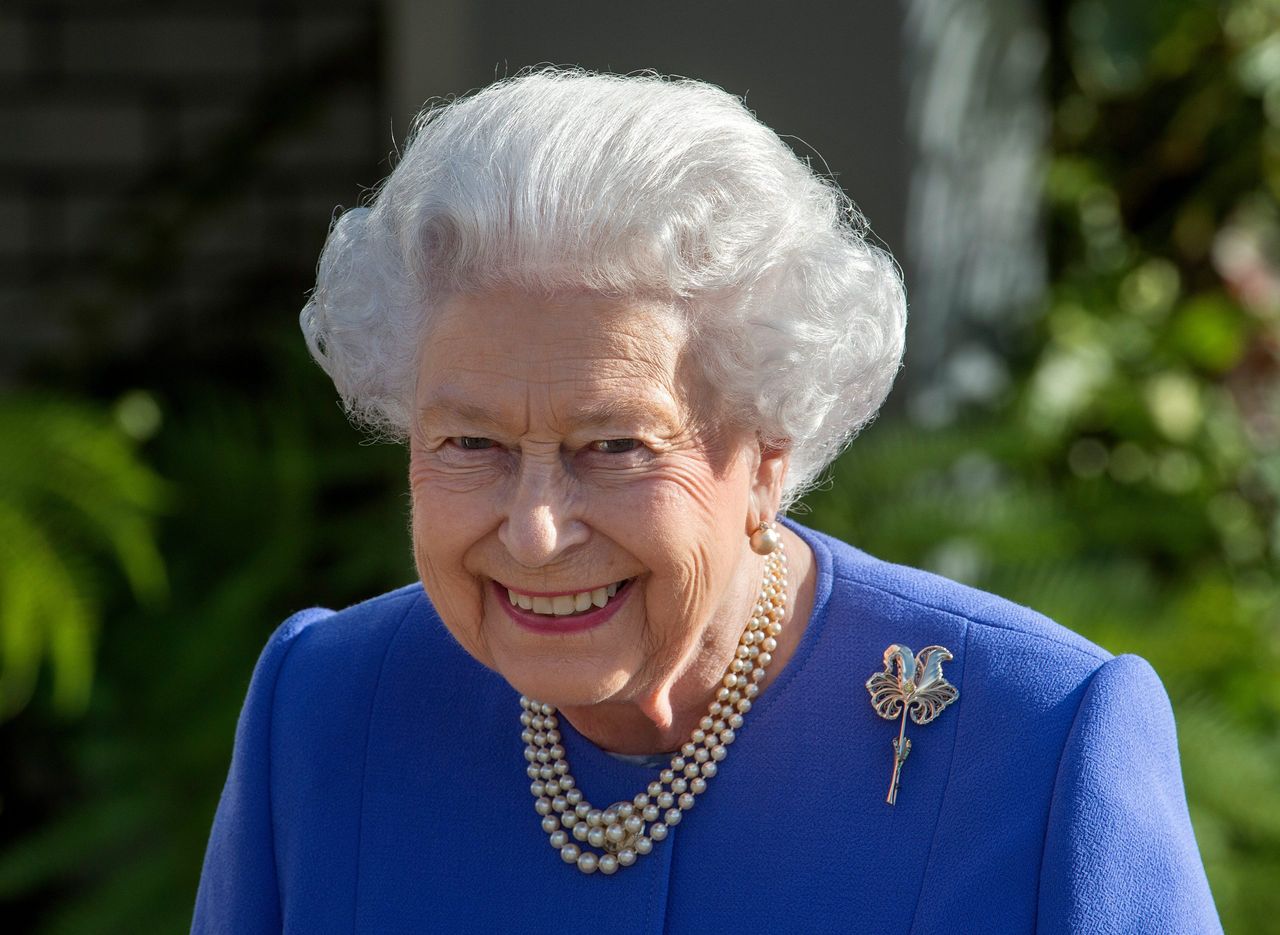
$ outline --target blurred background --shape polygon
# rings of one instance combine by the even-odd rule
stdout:
[[[1162,675],[1176,710],[1191,816],[1227,931],[1275,931],[1280,909],[1280,209],[1280,0],[887,0],[875,3],[516,3],[509,0],[2,0],[0,19],[0,915],[11,933],[186,932],[207,833],[230,758],[235,721],[258,651],[281,618],[308,604],[338,607],[411,580],[402,449],[365,443],[345,422],[331,386],[306,356],[296,323],[332,213],[360,202],[389,170],[413,113],[430,97],[460,94],[541,61],[689,75],[725,86],[852,195],[906,271],[912,318],[907,366],[882,418],[854,444],[800,518],[887,558],[929,568],[1032,605],[1116,652],[1140,652]]]

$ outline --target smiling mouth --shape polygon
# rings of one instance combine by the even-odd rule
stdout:
[[[606,606],[629,585],[633,579],[626,579],[605,586],[572,594],[564,594],[551,597],[528,595],[509,588],[505,589],[509,601],[512,606],[531,613],[551,617],[567,617],[587,613]]]

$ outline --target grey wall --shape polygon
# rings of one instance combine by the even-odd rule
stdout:
[[[15,0],[0,6],[0,384],[13,381],[32,367],[75,370],[78,362],[146,352],[157,341],[232,350],[258,315],[275,282],[292,291],[278,311],[288,314],[314,261],[334,204],[355,202],[362,184],[375,182],[390,144],[382,101],[377,7],[367,0],[308,0],[307,4],[245,0],[165,1]]]
[[[739,95],[803,155],[820,154],[887,244],[901,256],[908,173],[901,66],[901,11],[897,2],[751,2],[604,4],[574,0],[553,4],[490,0],[10,0],[0,8],[0,386],[22,380],[48,381],[87,362],[158,353],[230,355],[253,328],[297,314],[334,206],[353,204],[388,171],[395,140],[425,98],[466,92],[532,63],[555,62],[619,71],[647,68],[709,80]]]
[[[875,230],[896,252],[902,247],[909,145],[903,131],[906,107],[901,61],[903,12],[897,2],[771,2],[742,2],[611,4],[573,0],[552,4],[518,3],[507,0],[442,0],[432,3],[398,0],[389,4],[391,97],[399,126],[429,97],[461,93],[529,65],[553,63],[624,72],[645,68],[707,80],[743,96],[763,121],[788,138],[801,156],[817,152],[870,219]]]

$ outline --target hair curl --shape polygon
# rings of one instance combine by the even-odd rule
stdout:
[[[409,425],[419,343],[432,312],[448,295],[510,287],[542,292],[588,289],[611,295],[660,298],[683,310],[692,325],[695,359],[730,411],[741,412],[767,442],[791,447],[783,505],[793,503],[879,409],[900,366],[907,308],[900,273],[890,254],[869,241],[867,222],[835,183],[815,173],[735,97],[707,83],[646,73],[628,77],[549,67],[530,71],[420,113],[402,159],[368,204],[337,216],[321,255],[315,290],[300,317],[310,352],[333,380],[352,419],[384,435],[402,439]]]

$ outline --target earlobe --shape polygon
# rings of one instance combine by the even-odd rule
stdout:
[[[757,463],[753,480],[750,500],[751,514],[748,518],[747,531],[749,535],[762,523],[774,520],[781,506],[782,493],[790,457],[789,446],[770,445],[761,440],[759,459]]]

